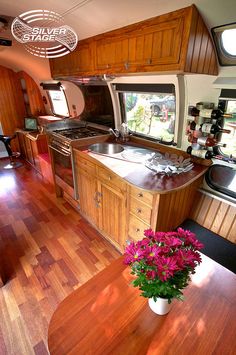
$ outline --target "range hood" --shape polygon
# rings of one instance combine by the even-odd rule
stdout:
[[[76,84],[77,85],[82,86],[105,85],[103,86],[107,85],[107,83],[115,78],[115,76],[109,76],[105,74],[103,75],[91,76],[85,77],[67,76],[58,77],[57,79],[60,80],[70,81]]]

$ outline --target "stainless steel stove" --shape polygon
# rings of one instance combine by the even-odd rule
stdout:
[[[79,127],[77,128],[73,128],[58,130],[53,131],[54,135],[58,135],[68,140],[75,140],[83,138],[93,137],[106,134],[109,132],[99,130],[91,127]]]
[[[51,124],[47,130],[48,136],[49,147],[51,154],[53,170],[55,175],[55,180],[58,185],[61,181],[69,186],[74,190],[75,188],[75,168],[73,163],[72,150],[72,142],[83,146],[83,140],[90,138],[94,141],[94,138],[103,135],[109,134],[109,131],[107,127],[101,128],[96,125],[89,125],[85,124],[81,121],[77,122],[74,120],[68,120],[64,122],[58,122],[58,124]]]

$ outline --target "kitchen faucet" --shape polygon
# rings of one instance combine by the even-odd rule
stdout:
[[[119,138],[120,134],[120,133],[118,129],[115,129],[109,128],[109,132],[113,134],[116,138]]]

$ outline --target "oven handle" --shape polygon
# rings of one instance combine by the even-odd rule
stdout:
[[[68,157],[72,154],[70,153],[65,153],[58,149],[50,145],[48,145],[48,147],[56,151],[64,156]]]

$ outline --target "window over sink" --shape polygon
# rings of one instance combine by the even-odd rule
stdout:
[[[122,121],[127,123],[130,130],[134,135],[142,136],[148,139],[170,143],[174,141],[176,114],[176,103],[175,88],[174,84],[116,84],[115,90],[118,91],[122,117]]]

